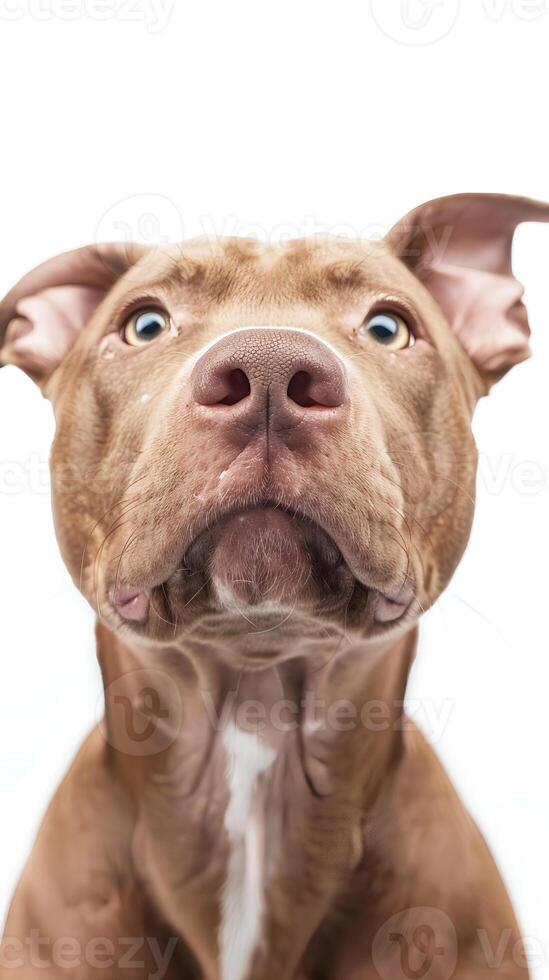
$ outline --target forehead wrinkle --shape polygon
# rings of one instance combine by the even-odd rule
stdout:
[[[345,243],[345,250],[355,254],[342,256],[339,243],[323,240],[308,239],[293,240],[284,244],[269,245],[246,239],[231,238],[212,241],[207,255],[204,241],[193,256],[180,252],[164,253],[164,268],[151,279],[149,286],[170,292],[183,291],[202,306],[235,302],[247,306],[258,303],[268,303],[280,307],[289,302],[299,302],[318,307],[342,300],[353,301],[365,293],[391,288],[393,276],[388,275],[382,257],[371,244]]]
[[[160,290],[169,292],[173,290],[181,288],[193,290],[200,286],[205,274],[205,267],[203,263],[188,256],[179,256],[167,254],[166,259],[169,265],[153,278],[150,283],[151,286]]]

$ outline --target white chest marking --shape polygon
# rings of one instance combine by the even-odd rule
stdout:
[[[274,750],[262,744],[254,734],[243,732],[231,723],[225,730],[223,740],[228,758],[228,777],[230,797],[225,816],[225,826],[230,844],[227,880],[222,894],[222,920],[220,933],[221,972],[222,980],[245,980],[260,933],[263,908],[263,892],[264,830],[257,804],[257,778],[269,769],[276,756]]]

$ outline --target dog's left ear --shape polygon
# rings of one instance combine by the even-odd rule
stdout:
[[[145,254],[147,248],[137,245],[116,242],[103,245],[92,245],[67,252],[45,262],[26,275],[0,302],[0,366],[10,363],[21,368],[39,384],[44,384],[68,352],[106,294],[117,280]]]
[[[530,333],[526,310],[522,302],[523,288],[513,275],[511,257],[514,231],[520,222],[549,221],[549,204],[519,197],[491,194],[463,194],[434,200],[413,210],[393,228],[385,240],[388,246],[426,286],[440,305],[454,331],[476,367],[481,380],[481,389],[485,391],[513,366],[529,356],[528,338]]]

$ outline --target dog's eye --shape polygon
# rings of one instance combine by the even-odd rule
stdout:
[[[359,335],[370,337],[378,343],[393,351],[400,350],[409,346],[413,343],[413,336],[410,329],[402,317],[392,312],[379,312],[372,315],[359,329]]]
[[[168,315],[164,312],[158,309],[152,308],[137,310],[130,318],[125,325],[122,332],[123,339],[131,346],[143,346],[155,340],[169,328],[170,322]]]

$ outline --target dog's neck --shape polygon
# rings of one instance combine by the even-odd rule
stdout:
[[[229,951],[231,925],[218,900],[231,886],[231,856],[249,850],[248,830],[260,854],[249,860],[261,869],[260,891],[266,902],[261,928],[262,943],[281,956],[281,967],[303,955],[303,943],[315,932],[348,875],[363,861],[363,829],[382,789],[387,789],[403,751],[402,713],[407,677],[415,649],[415,630],[374,651],[358,644],[335,656],[327,651],[253,671],[235,670],[211,658],[198,659],[179,650],[151,651],[132,649],[100,624],[98,628],[98,649],[106,690],[105,734],[133,803],[137,838],[136,863],[160,906],[182,908],[178,929],[188,938],[206,976],[216,976],[216,949],[222,959],[225,932]],[[296,864],[311,863],[304,880],[314,878],[315,900],[307,899],[309,926],[292,939],[291,927],[279,934],[279,912],[305,899],[284,891]],[[202,912],[194,918],[187,911],[198,903]],[[258,935],[250,937],[250,957],[257,944]],[[259,838],[253,827],[259,812]],[[303,908],[295,908],[303,926]],[[197,852],[202,854],[197,872]]]
[[[352,761],[356,780],[357,767],[370,783],[378,763],[385,775],[387,759],[399,752],[403,704],[409,670],[415,653],[416,630],[373,648],[358,642],[335,655],[329,647],[314,655],[247,671],[230,667],[212,657],[200,659],[177,648],[160,651],[127,644],[101,624],[97,624],[98,656],[103,675],[106,707],[105,732],[110,743],[136,768],[149,768],[151,760],[193,743],[189,766],[205,764],[212,739],[221,738],[230,726],[253,736],[278,753],[291,738],[297,737],[304,745],[322,743],[324,762],[303,757],[305,773],[313,793],[322,797],[336,791],[338,783],[346,779],[337,763],[343,758]]]

